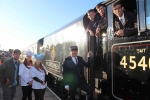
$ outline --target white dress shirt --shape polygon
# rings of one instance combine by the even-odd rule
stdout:
[[[77,57],[71,57],[74,63],[77,64],[78,62],[78,61]],[[77,63],[76,61],[77,59]]]
[[[125,22],[124,12],[122,16],[123,17],[119,17],[119,20],[123,23],[122,24],[126,23]],[[123,21],[121,21],[121,20],[122,20]]]

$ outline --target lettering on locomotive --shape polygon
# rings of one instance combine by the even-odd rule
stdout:
[[[124,68],[125,69],[129,69],[133,70],[137,68],[140,68],[141,66],[141,70],[145,71],[150,69],[150,58],[149,54],[150,50],[149,47],[150,49],[150,44],[145,42],[146,43],[142,42],[144,43],[137,44],[135,45],[134,43],[130,44],[122,44],[113,46],[112,51],[114,56],[115,54],[115,53],[119,55],[120,56],[120,60],[119,61],[120,67]],[[115,57],[114,57],[113,59],[119,59]],[[132,50],[131,48],[132,46]]]

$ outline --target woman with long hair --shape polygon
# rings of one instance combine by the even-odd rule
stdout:
[[[21,83],[22,91],[23,95],[22,100],[26,100],[28,97],[28,100],[32,100],[32,84],[33,80],[31,76],[31,70],[30,70],[33,65],[31,58],[32,58],[32,52],[31,51],[27,51],[26,53],[26,57],[23,62],[23,63],[20,64],[19,69],[19,74],[21,78]]]
[[[44,100],[44,96],[46,87],[47,85],[46,80],[47,72],[45,67],[42,63],[41,60],[42,62],[43,55],[41,54],[37,55],[39,54],[35,54],[34,57],[36,59],[34,65],[35,66],[31,68],[32,77],[33,79],[32,88],[34,91],[35,96],[35,100]]]

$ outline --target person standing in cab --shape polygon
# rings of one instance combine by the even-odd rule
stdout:
[[[104,4],[99,3],[99,4],[96,5],[96,10],[98,11],[99,15],[99,25],[97,29],[96,30],[96,34],[99,34],[106,33],[107,27],[106,14],[106,8]]]
[[[89,57],[92,52],[89,52],[88,57],[88,62],[85,62],[82,57],[78,56],[77,57],[78,51],[78,47],[76,46],[72,46],[68,49],[70,50],[70,56],[66,58],[65,59],[65,60],[62,65],[63,69],[63,81],[65,88],[69,93],[68,99],[71,100],[76,100],[75,97],[77,88],[81,88],[80,89],[85,91],[87,94],[86,98],[88,98],[85,100],[92,100],[93,95],[93,91],[91,87],[88,85],[84,76],[84,67],[90,67],[90,57]]]
[[[44,100],[44,96],[47,85],[47,77],[46,79],[47,75],[47,71],[45,67],[42,63],[41,60],[42,62],[43,55],[41,54],[37,55],[39,54],[34,54],[34,58],[36,59],[34,64],[32,68],[31,66],[31,74],[33,79],[32,88],[34,90],[35,100]]]
[[[16,88],[19,84],[19,76],[18,74],[19,70],[19,66],[20,62],[19,59],[21,52],[19,49],[15,49],[13,52],[12,56],[13,56],[12,58],[5,61],[2,64],[0,68],[0,80],[3,92],[3,99],[6,100],[13,100],[14,96],[15,98]]]
[[[30,70],[33,65],[33,63],[31,59],[32,59],[32,55],[33,53],[31,51],[27,51],[26,53],[26,57],[23,62],[23,63],[20,64],[19,69],[19,74],[21,78],[21,83],[22,91],[23,95],[22,100],[26,100],[28,97],[28,100],[32,100],[32,83],[33,81],[31,75],[31,70]]]
[[[114,36],[119,37],[127,37],[135,35],[137,35],[138,31],[137,24],[137,15],[133,12],[129,12],[124,10],[124,8],[121,3],[122,2],[118,1],[114,3],[113,6],[113,12],[115,16],[114,21]]]
[[[90,36],[94,36],[98,37],[99,35],[100,34],[96,34],[96,30],[99,24],[99,19],[94,10],[95,9],[90,9],[90,11],[89,9],[87,13],[89,20],[90,18],[90,21],[86,30],[86,31],[90,33]]]

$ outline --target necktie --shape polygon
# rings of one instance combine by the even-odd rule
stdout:
[[[82,76],[81,72],[79,68],[79,67],[78,65],[78,70],[80,78]],[[76,66],[78,63],[78,62],[77,58],[75,58],[76,62]]]
[[[120,19],[120,20],[123,25],[123,19]]]
[[[18,67],[17,61],[15,61],[15,63]]]
[[[75,58],[76,62],[76,66],[78,63],[77,58]]]

